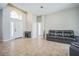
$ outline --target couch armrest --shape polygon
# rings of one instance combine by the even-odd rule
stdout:
[[[79,41],[79,36],[75,36],[75,38],[77,41],[78,43]]]
[[[46,34],[46,37],[50,36],[48,35],[50,34]]]
[[[69,52],[70,56],[79,56],[79,48],[78,47],[79,45],[75,44],[77,42],[73,42],[71,45],[69,50],[71,50]]]
[[[72,42],[71,45],[79,48],[79,43],[77,42]]]

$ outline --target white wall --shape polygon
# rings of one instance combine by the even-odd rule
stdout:
[[[26,18],[27,16],[26,21],[26,31],[32,31],[32,18],[33,14],[31,12],[27,12]]]
[[[25,32],[26,31],[27,25],[27,14],[23,14],[23,20],[24,18],[23,22],[23,26]]]
[[[3,28],[3,41],[11,40],[10,39],[10,17],[9,19],[10,15],[9,10],[6,6],[3,10],[3,26],[2,24]]]
[[[32,38],[37,38],[37,26],[36,19],[36,15],[33,15],[32,18]]]
[[[2,8],[0,11],[0,42],[2,39]]]
[[[45,15],[42,15],[42,35],[44,39],[45,31]]]
[[[73,8],[65,10],[63,10],[59,12],[48,14],[44,17],[46,17],[45,20],[45,28],[46,32],[49,32],[47,31],[51,29],[52,30],[74,30],[75,34],[75,35],[79,35],[79,8],[77,7],[78,8]]]

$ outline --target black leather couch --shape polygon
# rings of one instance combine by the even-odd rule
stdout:
[[[49,30],[48,34],[46,35],[46,39],[50,41],[54,41],[58,42],[69,43],[70,44],[72,42],[76,42],[75,36],[74,35],[74,31],[72,30]]]
[[[71,42],[71,45],[69,51],[69,55],[72,56],[79,56],[79,36],[76,36],[75,39],[77,39],[77,42]]]
[[[77,42],[72,42],[70,47],[69,54],[70,52],[70,56],[79,56],[79,43]]]

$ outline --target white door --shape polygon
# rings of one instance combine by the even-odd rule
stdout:
[[[11,34],[10,38],[13,39],[21,37],[23,37],[23,25],[22,21],[14,19],[10,22],[10,34],[11,32],[10,36]]]
[[[22,22],[17,20],[15,23],[15,31],[14,29],[15,33],[15,38],[23,37],[23,23]]]

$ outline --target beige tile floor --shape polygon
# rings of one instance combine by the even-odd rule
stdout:
[[[68,56],[69,48],[70,45],[62,43],[54,42],[52,41],[48,41],[44,39],[35,39],[25,38],[21,38],[19,39],[13,40],[5,42],[0,42],[0,56]]]

